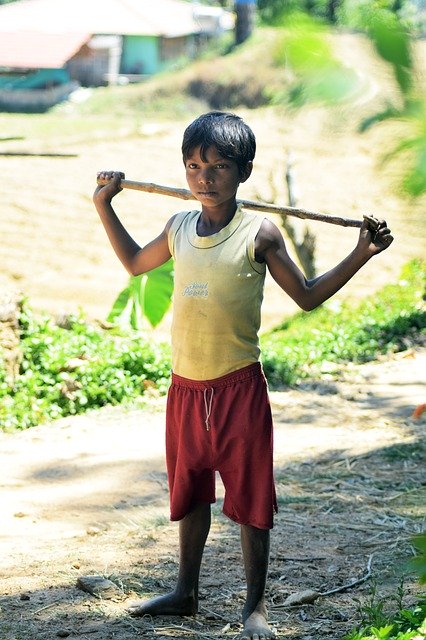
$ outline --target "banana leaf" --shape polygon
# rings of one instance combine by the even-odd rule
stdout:
[[[108,322],[116,322],[120,320],[124,323],[128,323],[135,331],[143,328],[144,319],[148,320],[152,327],[158,326],[171,305],[173,290],[173,263],[171,259],[161,266],[146,273],[136,276],[130,276],[127,286],[120,292],[115,300],[107,317]]]

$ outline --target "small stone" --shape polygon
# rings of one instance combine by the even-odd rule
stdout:
[[[20,595],[20,600],[23,601],[29,601],[30,599],[30,595],[25,593]]]
[[[94,536],[98,535],[101,533],[101,529],[99,527],[93,526],[89,526],[86,531],[87,535]]]
[[[285,600],[283,604],[287,606],[293,606],[303,604],[309,604],[314,602],[320,595],[318,592],[311,590],[306,590],[304,591],[295,593],[290,596]]]
[[[101,576],[92,575],[88,576],[82,576],[77,579],[77,587],[86,592],[97,597],[101,597],[106,599],[110,599],[122,594],[120,590],[112,581]]]
[[[64,638],[68,637],[71,635],[70,632],[64,629],[60,629],[62,630],[58,630],[58,631],[56,634],[57,637]]]

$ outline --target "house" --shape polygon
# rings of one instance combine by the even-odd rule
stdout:
[[[20,0],[0,6],[0,110],[44,110],[62,99],[78,86],[97,86],[138,81],[176,65],[179,61],[194,58],[203,42],[232,27],[232,16],[223,10],[179,0],[71,0]]]

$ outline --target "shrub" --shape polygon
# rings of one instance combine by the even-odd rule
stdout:
[[[357,307],[343,303],[337,310],[333,310],[337,304],[331,300],[309,314],[302,312],[292,317],[280,327],[262,337],[261,341],[263,366],[271,387],[295,383],[301,379],[321,376],[324,361],[335,363],[350,361],[361,363],[375,359],[379,355],[400,351],[408,346],[411,341],[416,341],[425,326],[426,315],[422,299],[425,267],[421,261],[413,261],[404,268],[398,283],[386,286],[378,293],[365,299]]]
[[[138,332],[125,332],[118,328],[108,331],[87,322],[82,314],[68,318],[66,328],[59,326],[48,316],[36,317],[26,301],[20,316],[22,358],[19,374],[12,387],[7,380],[4,366],[0,358],[0,425],[4,430],[24,429],[49,420],[81,413],[89,409],[133,401],[143,396],[147,389],[159,394],[165,393],[169,383],[171,367],[170,347]],[[335,311],[335,300],[310,313],[299,313],[288,319],[281,327],[261,337],[262,359],[265,373],[272,388],[295,383],[301,379],[321,377],[325,363],[327,370],[335,364],[347,361],[363,362],[374,359],[380,354],[392,353],[415,343],[425,326],[425,311],[422,303],[424,264],[414,260],[406,266],[398,283],[386,286],[382,291],[364,300],[356,307],[344,303]]]
[[[157,344],[150,338],[145,338],[135,333],[119,334],[110,333],[86,322],[82,315],[70,318],[66,329],[61,327],[47,317],[37,319],[26,302],[21,315],[21,342],[22,358],[19,375],[12,388],[6,382],[4,368],[0,368],[0,424],[4,430],[23,429],[50,420],[110,404],[117,404],[138,398],[149,388],[155,388],[158,393],[164,393],[167,387],[170,373],[170,354],[168,345]]]

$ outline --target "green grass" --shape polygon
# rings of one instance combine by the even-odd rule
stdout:
[[[425,274],[425,264],[419,260],[410,262],[404,269],[398,283],[388,285],[376,294],[365,299],[358,306],[343,304],[336,312],[333,301],[307,314],[303,312],[296,314],[275,330],[262,336],[261,342],[263,366],[270,385],[274,387],[296,383],[304,378],[321,377],[324,362],[329,363],[327,369],[332,371],[334,365],[348,361],[361,363],[372,360],[383,354],[387,354],[403,350],[411,342],[415,342],[426,326],[426,314],[423,301]]]
[[[7,378],[4,364],[0,358],[0,426],[5,430],[24,429],[48,421],[107,405],[133,402],[149,390],[163,395],[169,385],[171,362],[169,345],[157,342],[136,332],[108,331],[86,321],[82,314],[70,319],[69,328],[61,328],[48,316],[36,317],[26,302],[20,318],[21,336],[21,358],[19,374],[13,383]],[[415,343],[425,326],[425,312],[422,299],[425,265],[418,260],[406,265],[398,283],[386,286],[382,291],[366,299],[357,306],[344,305],[334,313],[328,304],[310,314],[300,313],[290,318],[279,328],[262,337],[263,365],[271,388],[296,383],[300,380],[321,378],[323,363],[364,362],[405,348],[409,342]]]
[[[141,397],[147,389],[156,389],[158,393],[164,394],[169,381],[170,363],[170,350],[168,345],[158,344],[137,334],[116,334],[105,331],[94,325],[88,324],[82,316],[71,318],[69,328],[58,327],[49,317],[36,318],[28,305],[24,305],[20,320],[22,333],[21,338],[22,358],[19,375],[12,386],[8,381],[4,368],[0,368],[0,424],[4,430],[24,429],[49,420],[85,412],[89,409],[131,401]]]

